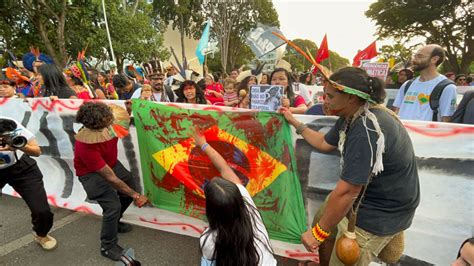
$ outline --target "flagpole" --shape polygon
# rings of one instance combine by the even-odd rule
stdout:
[[[109,42],[111,53],[112,59],[115,64],[116,62],[116,61],[113,49],[110,33],[108,25],[106,12],[105,5],[105,0],[102,0],[102,4],[104,17],[106,28],[106,30]]]

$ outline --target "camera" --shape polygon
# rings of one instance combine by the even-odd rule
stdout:
[[[18,149],[23,147],[27,144],[28,140],[23,136],[19,135],[18,132],[13,131],[11,132],[6,132],[2,134],[0,134],[0,147],[4,147],[7,145],[14,148]]]

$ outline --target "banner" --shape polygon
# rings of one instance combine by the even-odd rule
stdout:
[[[271,32],[276,32],[283,35],[279,29],[275,27],[270,27],[259,23],[256,28],[246,33],[246,41],[257,58],[261,57],[266,54],[274,50],[284,44],[286,43]]]
[[[204,188],[205,184],[220,174],[190,136],[196,127],[200,127],[206,137],[208,143],[221,154],[239,177],[253,198],[262,215],[263,220],[271,238],[292,243],[299,243],[301,234],[306,229],[306,219],[299,181],[296,171],[294,155],[291,148],[292,142],[290,128],[282,116],[274,113],[256,112],[235,113],[231,111],[221,112],[187,109],[162,105],[147,101],[134,100],[132,105],[139,142],[142,170],[145,192],[156,207],[202,219],[205,217],[205,205]]]
[[[386,78],[389,70],[389,63],[387,62],[374,62],[372,63],[368,62],[362,64],[361,68],[366,70],[366,71],[370,77],[375,77],[380,78],[384,82]]]
[[[472,235],[474,176],[474,126],[447,123],[412,121],[402,121],[410,136],[416,154],[420,180],[421,200],[411,227],[405,233],[405,255],[412,258],[437,265],[449,265],[457,253],[461,242]],[[94,202],[88,201],[82,186],[75,175],[73,164],[74,133],[80,128],[80,124],[75,123],[75,114],[83,100],[58,100],[52,102],[48,99],[16,99],[0,98],[0,116],[10,117],[20,122],[34,134],[42,150],[42,156],[35,158],[44,176],[44,183],[49,203],[53,206],[98,215],[102,213],[100,206]],[[325,196],[335,185],[339,178],[340,168],[338,151],[330,154],[319,153],[286,126],[280,124],[283,133],[277,130],[273,132],[287,141],[288,134],[292,135],[292,143],[294,147],[297,167],[292,169],[292,175],[299,176],[307,220],[309,224]],[[173,110],[180,106],[181,113],[194,114],[194,117],[214,119],[218,117],[230,121],[226,116],[232,117],[235,122],[233,126],[225,129],[235,135],[241,141],[256,138],[258,143],[266,143],[271,147],[277,140],[268,135],[263,136],[258,132],[266,132],[267,128],[276,128],[281,118],[279,114],[269,113],[263,117],[257,116],[257,112],[240,109],[202,105],[174,104],[158,104],[148,107],[159,111],[161,106],[174,106]],[[150,207],[138,208],[132,205],[125,213],[123,219],[127,222],[151,228],[195,237],[199,237],[207,225],[206,221],[159,207]],[[139,143],[136,128],[131,124],[130,135],[120,140],[118,144],[119,159],[147,191],[141,158],[144,153],[139,146],[156,145],[154,136],[145,139],[146,143]],[[296,235],[296,232],[279,232],[283,235],[275,235],[273,227],[270,231],[272,247],[277,255],[300,260],[313,259],[315,254],[307,252],[302,245],[276,240],[284,235]],[[328,131],[336,121],[336,117],[299,115],[295,117],[301,122],[308,123],[310,127],[324,133]],[[261,192],[255,195],[257,203],[267,213],[281,205],[261,202],[266,197],[271,186],[277,185],[283,175],[292,178],[288,171],[283,173]],[[174,119],[168,119],[160,125],[172,136],[179,136],[181,130],[186,131],[185,124],[173,124]],[[293,167],[292,159],[279,157],[271,148],[256,144],[261,150]],[[19,196],[9,185],[2,189],[3,194]],[[161,121],[148,114],[140,118],[144,121]],[[277,225],[277,221],[268,221],[268,215],[265,219],[267,226]],[[299,191],[291,191],[293,197],[301,197]],[[104,101],[122,105],[124,101]],[[292,148],[287,151],[279,151],[280,155],[284,153],[291,154]],[[176,193],[184,193],[184,185],[180,184],[181,189]],[[242,152],[244,147],[233,144]],[[182,211],[195,213],[186,209],[185,203]],[[194,113],[187,109],[203,111]],[[233,111],[226,115],[221,111]],[[161,167],[157,161],[153,167]],[[224,122],[217,121],[218,126]]]

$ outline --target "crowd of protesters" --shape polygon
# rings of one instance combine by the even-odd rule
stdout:
[[[395,113],[382,106],[386,97],[383,80],[368,76],[364,69],[353,67],[342,68],[328,77],[311,71],[295,75],[287,64],[277,65],[271,73],[263,73],[261,68],[247,70],[233,69],[229,74],[211,73],[205,69],[203,75],[191,70],[170,66],[165,69],[156,60],[137,66],[130,65],[118,74],[115,70],[100,71],[87,66],[82,57],[62,70],[46,56],[35,51],[25,56],[21,65],[17,62],[5,68],[0,86],[0,97],[67,99],[101,99],[129,101],[135,99],[154,101],[250,108],[251,87],[258,85],[274,85],[283,88],[283,94],[278,99],[270,89],[266,104],[276,106],[290,124],[316,149],[326,152],[340,149],[344,163],[343,172],[335,190],[331,192],[312,227],[302,234],[302,241],[309,252],[335,244],[329,237],[339,236],[348,223],[348,210],[355,204],[354,199],[360,195],[358,205],[375,206],[372,210],[362,208],[354,229],[368,239],[378,239],[375,246],[361,244],[361,257],[357,265],[367,265],[387,246],[410,226],[420,199],[418,175],[413,147],[400,119],[466,123],[474,124],[473,93],[468,91],[457,107],[457,86],[472,86],[472,75],[439,74],[438,69],[445,59],[444,50],[438,45],[425,45],[415,53],[412,60],[413,69],[401,69],[394,87],[399,90],[393,106]],[[196,143],[219,170],[222,176],[210,182],[206,187],[207,215],[210,225],[201,238],[202,265],[227,264],[239,258],[239,265],[276,265],[266,229],[251,197],[222,157],[207,142],[197,131],[194,137]],[[106,135],[113,119],[112,111],[105,103],[87,102],[80,108],[76,120],[85,126],[76,136],[74,167],[89,199],[97,200],[104,211],[101,235],[101,254],[115,261],[120,260],[124,250],[118,245],[117,232],[130,232],[130,226],[119,222],[122,214],[132,202],[141,207],[149,199],[138,192],[129,172],[117,160],[117,137],[111,137],[101,142],[91,143],[87,136],[98,133]],[[47,221],[42,226],[33,218],[36,241],[45,249],[52,249],[57,245],[56,240],[47,234],[52,225],[50,211],[45,204],[44,189],[39,181],[42,213],[26,198],[34,216],[42,214]],[[295,118],[293,114],[337,115],[339,119],[329,133],[323,134],[312,130]],[[17,148],[5,145],[0,150],[0,155],[9,153],[11,157],[19,150],[27,155],[38,156],[41,152],[32,135],[25,129],[25,137],[29,141],[25,148]],[[30,158],[26,156],[0,166],[0,173],[10,173],[16,164]],[[20,127],[17,121],[0,118],[5,127],[0,133],[13,131]],[[324,86],[322,101],[310,93],[309,86]],[[326,252],[326,258],[336,265],[344,264],[333,252]],[[243,226],[235,221],[248,222],[245,234],[234,230]],[[218,216],[225,211],[237,217],[233,219]],[[236,245],[238,238],[246,239],[245,245]],[[41,181],[41,173],[35,168],[37,179]],[[385,145],[380,144],[387,139],[391,141]]]

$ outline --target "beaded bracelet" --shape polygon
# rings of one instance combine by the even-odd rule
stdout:
[[[207,143],[205,143],[201,146],[201,150],[204,151],[205,151],[205,149],[210,145]]]
[[[321,243],[323,242],[327,239],[330,234],[330,233],[325,231],[321,228],[319,224],[316,224],[312,229],[312,233],[314,238]]]
[[[296,126],[296,133],[299,135],[301,135],[303,131],[307,128],[309,127],[305,124],[303,123],[300,124],[300,126],[299,124],[297,128]]]

